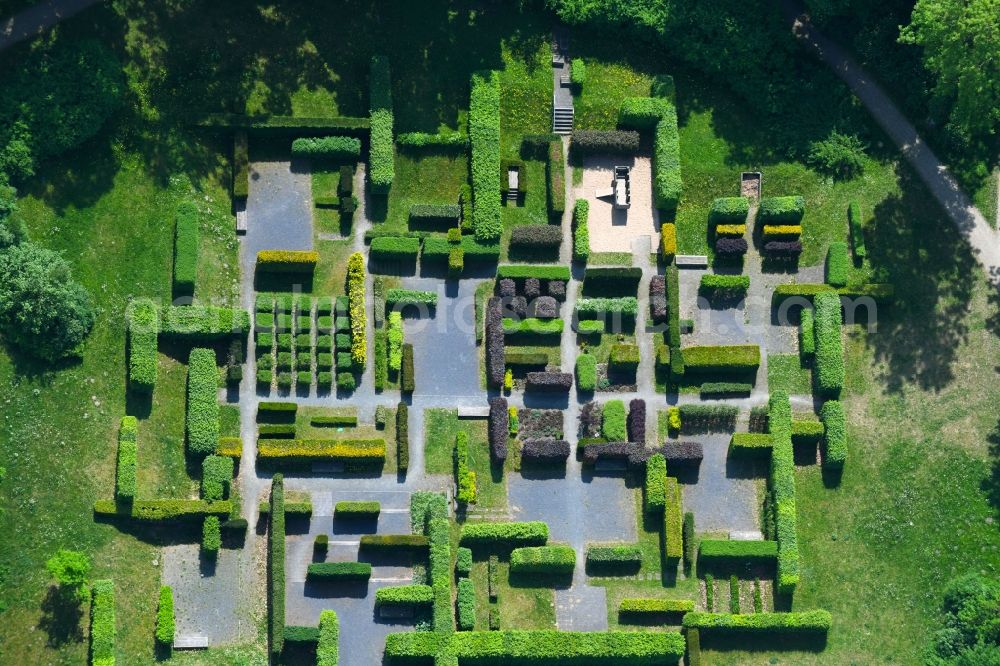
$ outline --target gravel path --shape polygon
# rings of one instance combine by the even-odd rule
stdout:
[[[782,0],[783,8],[789,19],[793,21],[793,32],[803,45],[833,70],[852,90],[882,128],[895,143],[971,247],[993,283],[1000,283],[1000,244],[997,231],[991,229],[985,218],[963,191],[956,180],[919,135],[914,127],[872,77],[854,61],[845,50],[817,30],[801,12],[801,7],[789,0]]]
[[[102,0],[46,0],[4,19],[0,28],[0,51],[6,50],[20,42],[38,36],[51,27],[64,20],[72,17],[93,5],[99,4]]]

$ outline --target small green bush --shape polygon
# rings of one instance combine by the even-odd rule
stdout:
[[[572,546],[552,545],[550,546],[526,547],[514,549],[511,554],[510,563],[510,574],[539,574],[562,575],[572,574],[576,561],[576,554]]]
[[[847,245],[845,242],[836,241],[831,243],[829,247],[825,265],[826,275],[826,282],[832,286],[837,287],[841,287],[846,286],[849,276],[850,266],[850,262]]]
[[[634,344],[618,343],[612,346],[609,355],[609,369],[624,372],[635,372],[640,362],[640,351],[638,346]]]
[[[644,510],[649,513],[659,513],[664,510],[666,503],[667,466],[664,456],[657,452],[646,461],[646,472],[644,490]]]
[[[207,516],[204,520],[203,524],[202,545],[202,551],[209,557],[215,557],[221,545],[221,535],[220,522],[218,516]]]
[[[457,623],[459,631],[472,631],[475,625],[476,603],[475,587],[473,581],[468,578],[463,578],[458,581],[457,600]]]
[[[596,357],[588,353],[582,353],[577,356],[575,369],[577,386],[578,391],[595,391],[597,380],[597,368]]]
[[[842,403],[832,400],[824,403],[821,409],[820,416],[825,427],[825,447],[823,461],[824,467],[831,469],[842,469],[846,461],[847,455],[846,418]]]
[[[158,644],[162,646],[172,646],[175,635],[175,624],[174,601],[171,587],[167,586],[161,586],[159,593],[159,597],[156,616],[155,637]]]

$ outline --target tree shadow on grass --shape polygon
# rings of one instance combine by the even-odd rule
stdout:
[[[47,645],[52,648],[58,648],[68,643],[80,643],[83,639],[82,620],[84,612],[80,601],[73,594],[62,591],[55,585],[49,587],[41,605],[42,615],[37,626],[47,634]]]
[[[974,290],[979,268],[968,245],[946,219],[940,207],[910,169],[904,166],[900,170],[900,193],[884,200],[874,210],[875,222],[869,252],[877,281],[891,283],[895,288],[895,298],[891,305],[879,307],[868,323],[878,322],[875,334],[867,337],[867,342],[874,352],[875,361],[885,365],[882,381],[889,392],[898,393],[908,384],[915,384],[923,390],[939,391],[953,382],[955,377],[952,367],[957,360],[958,348],[968,339],[969,329],[965,319]]]

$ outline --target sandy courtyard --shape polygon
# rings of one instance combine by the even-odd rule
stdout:
[[[651,161],[649,157],[629,157],[593,156],[584,159],[582,183],[574,188],[574,197],[589,201],[589,214],[588,221],[591,252],[632,252],[632,242],[637,238],[658,234],[658,213],[653,204]],[[630,177],[631,207],[626,210],[613,210],[612,197],[597,199],[596,192],[612,187],[614,166],[631,166]]]

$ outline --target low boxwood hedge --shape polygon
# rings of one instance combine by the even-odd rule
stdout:
[[[685,370],[689,372],[755,372],[760,363],[760,349],[758,345],[749,344],[745,345],[702,346],[683,348]]]
[[[429,541],[427,537],[421,534],[396,534],[394,535],[362,535],[360,539],[360,549],[365,550],[396,551],[420,551],[429,548]]]
[[[517,548],[512,551],[510,561],[510,574],[534,574],[567,575],[572,574],[576,561],[576,553],[572,547],[563,545],[543,546]]]
[[[474,630],[476,611],[476,599],[475,586],[472,580],[468,578],[463,578],[458,581],[456,605],[457,607],[457,623],[459,631],[470,631]]]
[[[114,666],[115,662],[116,627],[116,613],[114,584],[112,580],[95,580],[91,585],[90,630],[90,647],[91,665],[96,666]]]
[[[381,508],[379,502],[375,501],[340,501],[335,504],[335,518],[340,518],[349,519],[356,518],[373,519],[379,516]]]
[[[666,494],[666,502],[663,517],[663,549],[664,557],[668,560],[680,560],[683,555],[683,516],[681,490],[676,478],[667,476]]]
[[[589,215],[589,202],[584,199],[577,199],[574,205],[572,222],[573,226],[573,251],[572,256],[574,261],[586,263],[589,257],[590,252],[588,219]]]
[[[571,148],[574,154],[579,156],[601,154],[635,155],[640,149],[640,136],[638,132],[629,130],[574,130],[571,137]]]
[[[420,249],[420,239],[401,236],[382,236],[373,239],[370,246],[370,254],[371,258],[378,261],[397,262],[416,262]]]
[[[467,523],[462,526],[461,532],[460,543],[470,547],[509,547],[543,545],[548,541],[549,531],[547,523],[536,521],[531,522],[497,522]]]
[[[624,372],[635,372],[640,362],[640,351],[637,345],[629,343],[615,343],[610,349],[608,366],[610,370]]]
[[[690,612],[694,610],[694,601],[686,599],[638,598],[623,598],[619,605],[619,613],[623,615],[632,615],[636,616],[647,615],[661,615]]]
[[[362,580],[367,581],[371,575],[372,567],[370,563],[364,562],[319,562],[309,564],[307,570],[307,580],[330,581],[351,581]]]
[[[172,646],[175,635],[175,621],[174,602],[172,588],[164,585],[160,589],[156,616],[155,637],[157,643],[161,646]]]
[[[829,612],[824,610],[812,610],[801,612],[779,613],[727,614],[700,612],[690,612],[683,617],[683,625],[685,629],[697,629],[715,634],[730,634],[737,635],[758,634],[775,635],[826,634],[831,626],[832,618]]]
[[[430,606],[433,601],[433,591],[430,585],[415,584],[413,585],[395,586],[379,588],[376,592],[375,601],[377,606],[410,606]]]
[[[642,277],[642,269],[637,267],[603,266],[599,267],[589,266],[584,273],[583,289],[584,293],[590,295],[596,294],[608,296],[631,296],[637,293],[639,283]]]
[[[612,576],[616,575],[621,576],[633,575],[639,571],[642,561],[642,553],[640,547],[633,545],[622,545],[618,546],[588,546],[586,553],[586,567],[590,575]]]
[[[581,353],[576,357],[575,367],[577,387],[578,391],[594,391],[596,388],[597,376],[597,364],[596,357],[588,353]]]
[[[711,205],[709,213],[709,223],[714,225],[727,224],[745,224],[750,207],[750,202],[748,197],[738,196],[740,197],[722,197],[714,199]]]
[[[846,461],[847,455],[846,418],[842,403],[832,400],[824,403],[821,409],[820,414],[825,431],[823,466],[829,469],[842,469]]]
[[[763,224],[780,225],[787,224],[796,225],[800,223],[804,213],[804,199],[800,196],[780,196],[778,197],[765,197],[761,198],[758,211],[758,220]]]
[[[700,277],[699,294],[711,300],[728,300],[744,298],[750,285],[750,277],[746,275],[705,274]]]
[[[189,451],[196,455],[202,456],[214,453],[219,439],[219,410],[218,397],[219,375],[214,351],[210,349],[198,348],[192,350],[189,357],[187,391],[186,432]]]
[[[473,214],[472,225],[477,241],[484,243],[496,243],[500,238],[502,231],[500,191],[500,79],[497,71],[475,72],[471,78],[471,88],[469,112],[469,136],[471,148],[471,174],[473,194]]]
[[[339,656],[339,619],[334,610],[321,610],[319,622],[319,636],[316,651],[316,666],[338,666]]]
[[[291,153],[293,157],[317,157],[337,159],[356,158],[360,157],[361,141],[357,137],[338,136],[326,136],[324,137],[298,138],[292,141]]]
[[[710,565],[715,564],[730,566],[773,564],[777,556],[778,549],[776,541],[754,540],[741,541],[737,540],[703,539],[699,543],[698,559],[700,564]]]
[[[840,297],[834,292],[817,293],[814,299],[815,340],[816,342],[815,359],[816,383],[821,395],[828,398],[835,398],[839,396],[844,384],[845,372],[841,334],[842,318]]]
[[[664,510],[666,503],[667,464],[662,454],[658,453],[651,456],[646,462],[646,468],[644,490],[644,510],[649,513],[658,513]]]
[[[602,410],[602,420],[601,431],[603,436],[607,441],[616,442],[620,442],[627,441],[626,414],[624,403],[622,400],[610,400],[604,403]]]

